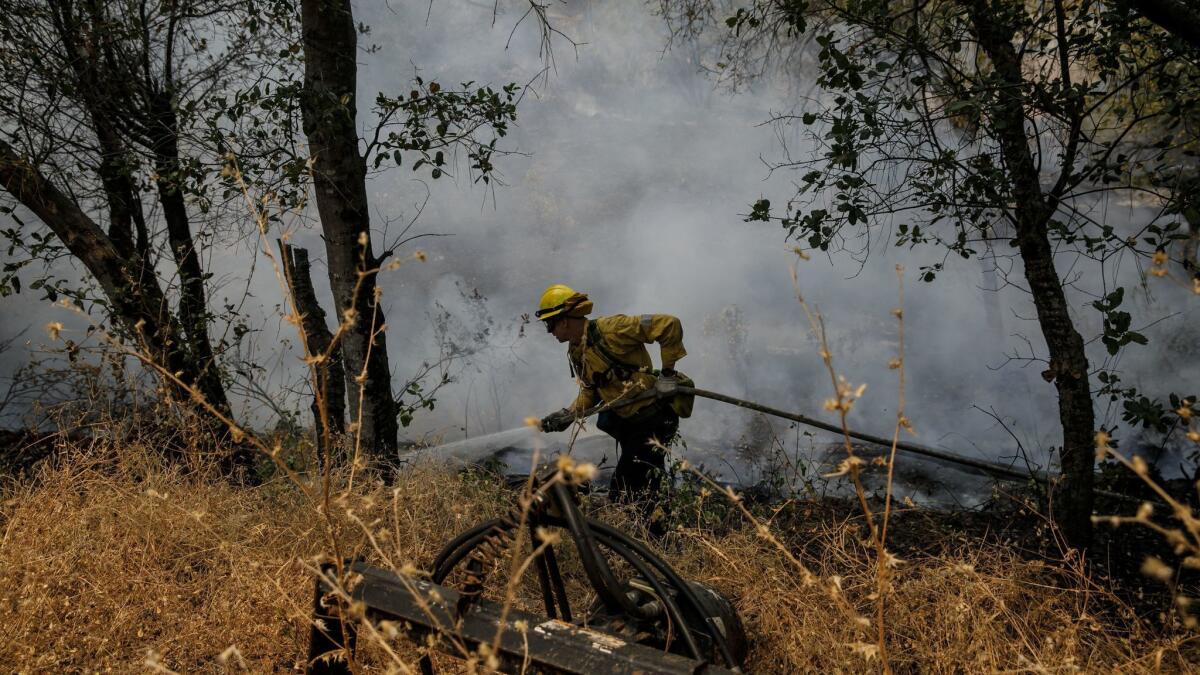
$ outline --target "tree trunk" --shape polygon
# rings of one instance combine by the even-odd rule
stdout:
[[[1135,8],[1147,19],[1169,33],[1187,42],[1192,47],[1200,51],[1200,9],[1192,2],[1181,0],[1127,0],[1127,4]]]
[[[95,132],[99,151],[98,172],[109,210],[109,236],[117,251],[128,258],[131,278],[141,281],[146,275],[153,275],[153,266],[150,256],[148,231],[142,206],[131,172],[132,159],[109,117],[103,113],[102,91],[97,66],[97,46],[94,39],[79,41],[82,35],[95,33],[98,20],[93,14],[91,30],[84,30],[70,3],[56,0],[49,4],[59,41],[69,63],[79,97]]]
[[[307,249],[286,245],[280,240],[279,244],[285,275],[296,311],[299,315],[308,353],[312,357],[328,354],[327,358],[317,363],[314,369],[314,394],[311,408],[314,420],[316,444],[321,462],[331,458],[332,441],[345,432],[345,388],[344,371],[340,349],[336,347],[330,352],[333,336],[325,321],[325,314],[317,299],[312,282]]]
[[[97,136],[100,152],[100,163],[98,171],[109,207],[110,220],[108,233],[117,249],[129,256],[131,265],[136,268],[135,277],[140,279],[143,275],[152,274],[153,266],[150,258],[148,230],[141,202],[131,177],[128,164],[130,160],[114,130],[97,119],[96,124]]]
[[[178,153],[178,125],[168,94],[162,93],[152,104],[152,124],[156,134],[153,147],[156,177],[155,181],[167,227],[168,241],[178,269],[180,282],[179,319],[185,332],[188,351],[197,371],[196,386],[215,407],[223,412],[230,410],[224,386],[221,380],[208,330],[209,318],[203,272],[190,228],[189,217],[181,188],[183,180]]]
[[[1039,322],[1051,358],[1047,374],[1057,388],[1063,443],[1060,456],[1063,478],[1054,493],[1053,515],[1072,545],[1083,549],[1090,544],[1093,498],[1095,417],[1088,377],[1088,366],[1083,339],[1075,328],[1054,259],[1047,226],[1054,212],[1043,193],[1025,130],[1022,64],[1012,43],[1015,27],[1000,22],[1007,12],[993,8],[986,0],[972,0],[969,4],[970,17],[981,48],[993,64],[999,99],[990,113],[1012,189],[1016,221],[1017,241]]]
[[[301,104],[304,129],[314,161],[314,188],[326,246],[328,274],[339,320],[351,324],[341,339],[351,418],[357,423],[362,442],[369,451],[387,453],[397,449],[398,422],[392,395],[386,343],[381,332],[386,320],[378,303],[375,271],[379,262],[373,255],[365,180],[366,168],[360,153],[356,122],[356,32],[349,0],[303,0],[301,17],[305,60],[305,81]]]
[[[90,2],[77,6],[66,0],[55,0],[49,4],[57,36],[68,61],[76,92],[97,136],[100,158],[98,170],[110,214],[109,236],[95,244],[103,250],[93,253],[92,262],[67,244],[100,282],[114,310],[115,318],[150,351],[150,357],[195,390],[219,412],[229,416],[230,408],[209,341],[202,274],[190,232],[186,207],[179,189],[164,189],[165,182],[177,177],[170,164],[178,165],[177,126],[169,99],[164,102],[169,116],[150,125],[157,133],[155,152],[159,191],[168,227],[169,240],[180,274],[180,314],[184,325],[175,317],[155,275],[150,253],[150,239],[133,174],[136,165],[116,122],[121,113],[106,96],[129,96],[118,73],[101,65],[113,59],[106,42],[108,29],[102,3]],[[57,227],[41,213],[44,221],[66,242],[63,231],[74,230],[77,238],[95,238],[88,228],[96,225],[72,201],[69,206],[79,213]],[[231,476],[254,461],[251,447],[240,443],[222,458],[222,470]],[[225,424],[201,408],[202,418],[215,436],[225,433]],[[101,261],[111,254],[121,262],[120,269],[110,272]],[[179,399],[190,401],[193,394],[170,384],[167,389]],[[16,158],[21,171],[36,171]],[[39,175],[42,185],[55,189]]]
[[[154,105],[152,125],[158,135],[154,140],[155,182],[166,224],[168,240],[179,275],[179,317],[193,385],[215,409],[232,418],[232,412],[216,360],[208,329],[210,318],[207,303],[203,272],[190,227],[190,221],[181,187],[183,179],[178,152],[178,124],[169,100],[157,99]],[[245,473],[254,463],[255,452],[252,446],[243,442],[235,442],[221,458],[221,471],[228,476],[242,475],[253,481],[253,476]],[[225,431],[224,425],[217,424],[212,431],[219,434]]]

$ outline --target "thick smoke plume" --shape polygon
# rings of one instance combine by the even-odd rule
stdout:
[[[916,269],[943,259],[939,249],[894,249],[877,240],[865,265],[839,254],[798,262],[777,227],[745,223],[742,216],[757,197],[787,198],[793,177],[767,170],[786,138],[791,155],[816,152],[794,131],[763,126],[770,114],[794,106],[790,93],[809,86],[770,78],[737,95],[717,90],[701,69],[700,51],[684,43],[664,52],[666,28],[639,3],[552,3],[550,20],[579,46],[558,39],[548,73],[537,27],[502,2],[498,16],[481,3],[435,2],[428,6],[361,2],[357,18],[372,28],[360,41],[380,48],[360,55],[360,99],[370,100],[376,91],[406,91],[414,75],[443,82],[532,83],[506,147],[519,153],[498,159],[504,185],[489,188],[472,183],[464,166],[452,178],[425,184],[404,168],[378,174],[370,184],[374,223],[394,233],[429,199],[413,230],[452,236],[423,238],[409,245],[429,252],[429,262],[409,264],[383,277],[389,324],[387,336],[397,387],[429,363],[444,362],[430,374],[456,378],[439,391],[435,410],[420,413],[406,433],[413,439],[452,440],[507,429],[566,404],[574,394],[563,349],[535,323],[522,323],[546,285],[564,282],[591,294],[599,313],[672,313],[683,319],[688,357],[678,365],[703,387],[816,416],[832,388],[797,302],[789,266],[798,264],[798,290],[824,314],[835,362],[846,379],[869,386],[851,421],[865,431],[888,434],[894,421],[896,378],[886,365],[896,354],[896,264],[906,265],[908,411],[922,442],[996,460],[1013,456],[1016,442],[986,411],[994,411],[1039,463],[1059,431],[1053,387],[1040,378],[1041,364],[1007,358],[1045,354],[1029,299],[1018,287],[1000,287],[985,261],[951,259],[935,283],[918,282]],[[1167,287],[1137,292],[1136,324],[1177,313],[1146,331],[1151,346],[1131,349],[1120,365],[1127,381],[1161,392],[1195,381],[1195,337],[1179,340],[1180,331],[1196,323],[1199,307]],[[251,281],[252,298],[245,308],[256,319],[257,357],[272,364],[264,385],[281,394],[303,376],[293,340],[282,355],[278,347],[291,329],[277,320],[280,290],[261,261]],[[684,433],[718,449],[769,436],[748,415],[712,402],[700,402]],[[5,333],[63,318],[60,312],[23,296],[5,300]],[[256,252],[245,245],[212,256],[217,279],[245,279]],[[1085,337],[1098,331],[1100,318],[1078,293],[1073,299]],[[1107,219],[1135,221],[1142,207],[1108,204]],[[323,246],[310,228],[294,238],[319,258]],[[9,372],[27,356],[14,349],[2,357]],[[230,281],[215,298],[238,295],[239,284]],[[773,432],[795,440],[787,426],[772,420]],[[304,410],[307,403],[293,394],[289,405]],[[373,123],[363,105],[363,129]]]

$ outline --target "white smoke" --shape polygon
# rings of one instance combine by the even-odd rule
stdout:
[[[372,27],[360,41],[380,48],[360,55],[360,100],[369,102],[377,91],[406,91],[414,73],[446,84],[533,82],[506,147],[524,153],[498,158],[504,185],[491,189],[472,183],[466,172],[425,185],[406,168],[382,172],[370,183],[374,223],[408,221],[429,189],[432,197],[414,228],[453,236],[415,241],[431,258],[384,275],[388,344],[397,385],[446,355],[438,328],[449,316],[469,348],[445,370],[457,380],[439,391],[436,409],[420,413],[406,435],[449,440],[503,430],[567,404],[574,393],[562,348],[536,324],[520,325],[547,284],[566,283],[591,294],[598,314],[664,312],[682,318],[689,356],[679,364],[700,386],[816,416],[833,389],[797,299],[789,268],[796,261],[777,226],[742,222],[749,204],[761,196],[782,200],[793,192],[789,174],[770,174],[764,161],[780,158],[779,138],[762,122],[791,105],[788,83],[769,82],[738,96],[716,91],[687,45],[665,53],[666,27],[639,2],[552,2],[552,22],[580,45],[556,41],[552,71],[545,73],[536,24],[528,20],[513,31],[520,11],[502,3],[494,22],[490,3],[359,4],[356,19]],[[798,289],[823,315],[836,366],[850,382],[868,384],[867,394],[851,415],[852,425],[876,434],[890,434],[896,411],[896,373],[886,368],[897,348],[895,264],[907,266],[905,306],[907,409],[922,442],[993,459],[1012,456],[1015,442],[984,410],[994,410],[1039,462],[1059,434],[1054,387],[1041,380],[1039,363],[1006,362],[1006,354],[1045,354],[1030,300],[1019,288],[984,290],[996,283],[978,260],[950,259],[934,284],[917,281],[917,268],[943,259],[934,247],[910,251],[877,244],[864,266],[841,254],[798,263]],[[1195,382],[1196,360],[1174,356],[1168,341],[1184,327],[1196,325],[1200,304],[1163,285],[1136,293],[1135,326],[1177,311],[1147,332],[1151,346],[1130,348],[1122,363],[1126,381],[1159,393]],[[303,376],[295,348],[279,350],[290,329],[275,318],[281,295],[268,267],[258,264],[249,311],[259,316],[258,357],[277,365],[267,383],[280,391]],[[748,414],[702,400],[684,432],[720,445],[747,434]],[[6,333],[59,315],[20,296],[6,300]],[[243,279],[251,265],[245,247],[214,258],[215,273]],[[323,248],[315,230],[305,230],[294,239],[312,252],[318,289],[324,287]],[[1071,297],[1085,337],[1099,330],[1099,317],[1078,293]],[[472,343],[487,322],[476,303],[462,298],[477,291],[485,298],[491,327]],[[794,156],[813,151],[795,135],[788,146]],[[1137,219],[1140,212],[1130,207],[1107,218]],[[360,104],[362,128],[371,129],[370,111]],[[1128,264],[1120,278],[1135,281],[1137,270]],[[306,409],[302,396],[292,395],[291,406]],[[1104,352],[1095,344],[1093,366]]]

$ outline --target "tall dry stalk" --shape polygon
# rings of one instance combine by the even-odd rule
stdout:
[[[870,505],[861,478],[861,470],[864,463],[854,450],[848,422],[848,415],[854,404],[865,392],[866,384],[854,387],[836,372],[832,353],[829,347],[823,317],[809,306],[800,289],[797,268],[794,264],[791,271],[796,297],[805,315],[812,333],[818,340],[821,358],[830,379],[835,396],[825,401],[825,409],[837,413],[842,432],[842,442],[846,455],[835,472],[826,477],[845,475],[850,477],[876,554],[874,563],[876,584],[874,595],[876,614],[874,637],[874,651],[862,646],[857,650],[865,655],[879,657],[883,673],[891,673],[885,630],[885,600],[888,590],[888,571],[902,562],[889,552],[886,543],[886,524],[890,513],[893,472],[899,433],[902,428],[912,431],[911,425],[903,413],[904,388],[903,351],[903,267],[896,267],[901,304],[893,312],[898,322],[900,338],[900,354],[888,365],[900,371],[898,408],[891,449],[887,463],[887,495],[881,521]]]
[[[888,364],[890,368],[899,371],[897,414],[887,466],[886,496],[882,516],[878,515],[871,507],[861,479],[862,460],[854,450],[848,423],[848,413],[865,391],[865,384],[855,388],[837,374],[828,344],[823,317],[809,306],[800,290],[797,269],[793,265],[791,272],[797,300],[805,315],[811,332],[818,341],[822,361],[831,380],[834,396],[825,402],[825,408],[838,413],[846,456],[831,477],[846,475],[850,478],[874,548],[874,591],[871,595],[875,608],[874,631],[870,619],[861,615],[844,595],[841,575],[834,575],[823,581],[830,597],[850,622],[873,640],[845,645],[868,662],[878,659],[883,672],[891,673],[886,637],[885,616],[886,598],[890,590],[890,571],[902,562],[886,548],[887,524],[891,514],[893,480],[897,446],[901,429],[913,432],[912,426],[904,412],[905,380],[904,368],[903,267],[897,265],[899,305],[893,312],[898,324],[899,348],[897,356]],[[772,532],[770,525],[754,515],[732,488],[720,486],[707,475],[691,466],[685,459],[679,461],[681,467],[692,472],[711,488],[725,495],[747,521],[753,524],[758,537],[769,543],[800,573],[803,585],[810,586],[821,581],[820,577],[801,561],[792,548]],[[664,445],[655,444],[665,452],[671,452]],[[802,252],[796,251],[803,260],[807,258]]]
[[[897,356],[889,362],[888,367],[898,372],[898,388],[896,421],[893,429],[892,442],[887,462],[886,492],[879,534],[876,539],[877,607],[876,611],[877,641],[881,646],[885,644],[885,599],[890,589],[889,578],[889,569],[900,562],[886,550],[887,532],[892,505],[894,470],[899,439],[902,428],[913,434],[913,429],[905,414],[905,394],[906,376],[904,358],[904,267],[896,264],[898,304],[893,313],[897,321],[897,331],[898,341]],[[884,658],[884,671],[891,670]]]

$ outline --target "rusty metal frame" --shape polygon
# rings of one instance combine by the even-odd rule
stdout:
[[[349,593],[352,601],[364,603],[366,618],[376,624],[387,621],[415,644],[428,645],[460,659],[476,655],[479,645],[495,645],[501,673],[533,672],[590,675],[597,673],[660,675],[727,675],[735,671],[629,641],[620,636],[537,615],[483,599],[462,603],[462,593],[451,588],[356,562],[348,566],[353,579]],[[318,578],[314,608],[314,619],[308,672],[313,675],[349,675],[351,671],[343,653],[341,621],[326,599],[335,590],[325,581]],[[350,637],[350,652],[355,648],[354,621],[347,618],[345,634]],[[333,574],[332,566],[325,569],[325,576]]]

